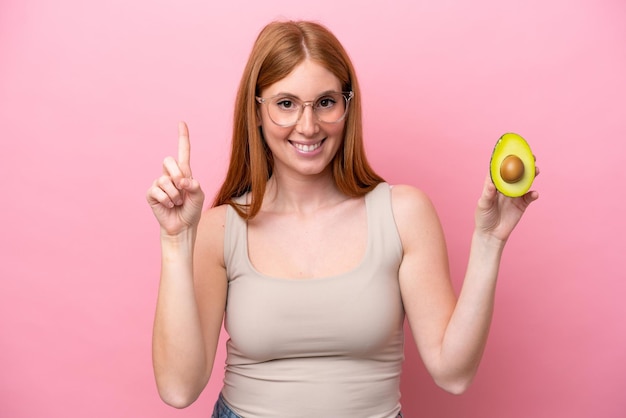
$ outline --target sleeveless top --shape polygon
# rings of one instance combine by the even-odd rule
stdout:
[[[397,416],[400,410],[400,376],[403,359],[403,332],[404,312],[399,288],[398,273],[402,255],[402,248],[392,212],[390,186],[382,182],[365,196],[368,232],[366,252],[360,264],[348,272],[330,277],[306,279],[290,279],[270,277],[257,272],[248,258],[247,223],[229,206],[227,210],[224,253],[228,282],[225,327],[229,335],[225,373],[222,395],[236,413],[246,418],[309,417],[313,418],[328,417],[389,418]]]

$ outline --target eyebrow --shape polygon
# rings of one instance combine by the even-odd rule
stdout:
[[[300,97],[294,94],[286,92],[280,92],[276,94],[271,96],[272,97],[284,96],[294,98],[304,102]],[[317,95],[313,100],[314,100],[322,96],[332,93],[342,93],[341,91],[331,90],[327,90]]]

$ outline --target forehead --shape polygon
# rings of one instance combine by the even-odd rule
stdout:
[[[322,65],[309,59],[307,59],[294,68],[294,70],[285,77],[277,82],[269,86],[261,92],[264,97],[271,96],[282,93],[287,93],[304,100],[312,99],[325,92],[332,91],[341,91],[341,81],[332,72]]]

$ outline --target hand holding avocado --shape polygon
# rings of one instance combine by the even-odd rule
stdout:
[[[536,191],[528,191],[539,171],[535,164],[535,158],[527,142],[519,135],[512,133],[506,133],[498,140],[492,154],[490,164],[490,174],[485,180],[483,191],[477,207],[475,217],[477,232],[489,235],[503,242],[507,240],[528,206],[540,196]]]

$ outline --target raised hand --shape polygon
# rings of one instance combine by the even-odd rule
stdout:
[[[483,233],[487,234],[501,241],[505,242],[508,238],[529,205],[540,197],[536,191],[531,191],[520,197],[511,198],[499,193],[487,174],[484,185],[482,194],[478,202],[475,214],[475,219],[477,231]]]
[[[172,236],[196,227],[200,218],[204,201],[204,194],[197,180],[193,179],[190,164],[190,144],[188,128],[184,122],[180,122],[178,128],[178,161],[168,155],[163,162],[163,174],[153,182],[147,193],[146,198],[161,227],[162,233]]]

